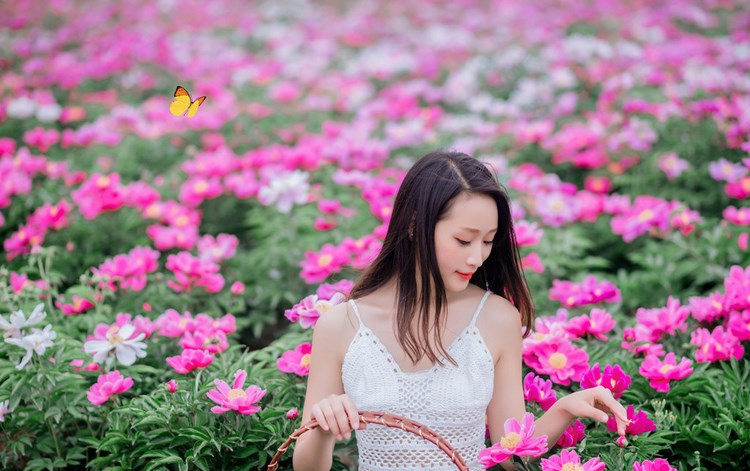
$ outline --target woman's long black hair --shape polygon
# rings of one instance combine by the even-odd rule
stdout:
[[[474,274],[470,282],[509,299],[520,312],[526,335],[530,332],[534,315],[534,307],[523,273],[512,220],[509,199],[493,174],[481,161],[462,153],[437,151],[426,155],[417,161],[405,177],[396,196],[388,230],[380,253],[356,283],[350,294],[350,298],[359,298],[372,293],[396,276],[397,284],[397,340],[415,365],[425,354],[433,363],[442,364],[440,356],[455,363],[447,353],[440,337],[446,318],[447,299],[435,252],[434,232],[436,224],[449,209],[456,196],[463,192],[490,196],[496,203],[498,214],[498,228],[489,257]],[[435,353],[428,339],[433,326],[433,340],[439,351]],[[412,323],[416,316],[418,328],[414,331]],[[429,313],[433,307],[436,316],[431,320]]]

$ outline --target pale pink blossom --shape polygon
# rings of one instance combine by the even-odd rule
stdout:
[[[215,388],[208,391],[207,396],[218,405],[211,408],[211,411],[216,414],[222,414],[229,411],[234,411],[240,414],[246,415],[253,414],[259,411],[260,407],[255,405],[267,392],[254,384],[243,390],[247,374],[245,370],[240,369],[235,373],[235,377],[231,389],[226,382],[218,379],[214,380]]]
[[[98,376],[97,383],[93,384],[87,393],[88,400],[95,405],[100,405],[109,400],[114,394],[122,394],[131,388],[133,384],[133,379],[129,377],[123,377],[119,371],[116,370],[109,373]]]
[[[530,413],[525,413],[520,424],[517,419],[511,417],[504,422],[504,434],[499,441],[491,446],[480,451],[478,458],[479,461],[486,469],[505,461],[514,456],[524,457],[525,456],[536,457],[541,455],[547,451],[547,435],[542,435],[536,438],[534,435],[535,431],[534,416]]]
[[[541,467],[542,471],[601,471],[605,469],[606,463],[595,457],[582,464],[580,458],[575,450],[562,450],[559,455],[553,455],[548,458],[541,458]]]

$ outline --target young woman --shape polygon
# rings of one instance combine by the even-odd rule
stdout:
[[[329,470],[335,441],[349,438],[356,429],[360,470],[454,470],[454,464],[430,442],[397,429],[360,423],[357,410],[369,410],[399,414],[428,426],[448,440],[472,470],[483,470],[476,457],[485,446],[485,422],[489,426],[491,441],[498,442],[504,433],[503,424],[510,416],[520,420],[525,412],[522,384],[522,338],[529,333],[533,320],[533,306],[521,268],[508,199],[491,171],[478,160],[461,153],[435,152],[422,157],[408,172],[395,199],[391,220],[380,254],[354,286],[348,302],[336,306],[318,320],[313,336],[310,369],[302,422],[315,418],[321,426],[299,437],[294,453],[295,471]],[[576,392],[558,400],[536,423],[536,434],[547,435],[550,448],[577,416],[606,422],[609,412],[615,415],[620,435],[624,433],[627,413],[606,388],[601,387]]]

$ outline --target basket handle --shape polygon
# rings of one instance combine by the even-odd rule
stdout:
[[[415,434],[439,447],[451,460],[460,471],[468,471],[468,468],[458,452],[441,436],[429,428],[419,423],[397,415],[379,412],[359,411],[360,421],[367,423],[377,424],[395,428],[399,428],[407,432]],[[286,451],[291,443],[304,433],[319,426],[316,420],[312,419],[292,433],[289,437],[280,447],[268,466],[267,471],[277,471],[279,464],[279,460]]]

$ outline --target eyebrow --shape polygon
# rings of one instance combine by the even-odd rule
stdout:
[[[466,227],[461,227],[458,229],[474,233],[480,233],[481,231],[479,229]],[[488,233],[497,232],[497,228],[495,228],[488,231],[486,232]]]

